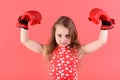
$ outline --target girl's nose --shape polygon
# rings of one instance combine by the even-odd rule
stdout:
[[[63,42],[65,42],[67,40],[66,37],[62,37],[61,40]]]

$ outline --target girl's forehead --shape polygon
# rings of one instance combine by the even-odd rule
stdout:
[[[69,34],[69,30],[65,27],[62,25],[56,25],[56,33],[63,34],[61,33],[68,34]]]

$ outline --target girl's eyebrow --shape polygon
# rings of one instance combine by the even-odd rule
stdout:
[[[71,34],[66,34],[66,36],[69,36]]]
[[[67,34],[65,35],[69,35],[71,34]]]

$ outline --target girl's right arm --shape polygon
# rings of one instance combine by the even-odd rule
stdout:
[[[30,39],[28,35],[28,30],[21,28],[20,35],[20,42],[29,49],[34,52],[39,53],[43,53],[43,52],[45,49],[45,45],[39,43],[35,41]]]
[[[43,50],[44,52],[46,48],[45,47],[43,44],[39,44],[39,43],[30,39],[28,35],[28,24],[33,25],[42,23],[41,22],[41,18],[42,18],[40,13],[38,11],[30,10],[32,11],[27,11],[24,13],[23,14],[23,15],[18,18],[18,21],[16,25],[18,26],[16,27],[19,27],[21,29],[20,34],[20,40],[22,44],[32,51],[38,53],[44,53]]]

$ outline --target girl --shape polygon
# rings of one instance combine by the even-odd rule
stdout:
[[[75,24],[74,23],[70,17],[66,16],[62,16],[58,18],[58,19],[54,24],[51,31],[51,37],[49,41],[48,45],[45,45],[37,42],[30,39],[28,33],[28,23],[24,22],[24,20],[19,18],[17,26],[21,27],[20,38],[21,43],[29,49],[33,51],[34,52],[39,53],[45,55],[45,57],[47,57],[49,64],[49,79],[47,80],[77,80],[78,70],[78,65],[80,61],[83,57],[85,55],[93,52],[97,50],[103,46],[105,43],[106,45],[108,34],[108,30],[100,30],[100,33],[98,39],[90,43],[85,45],[81,45],[78,40],[78,36]],[[19,24],[24,24],[27,26],[23,27]],[[105,25],[104,23],[101,25]]]

